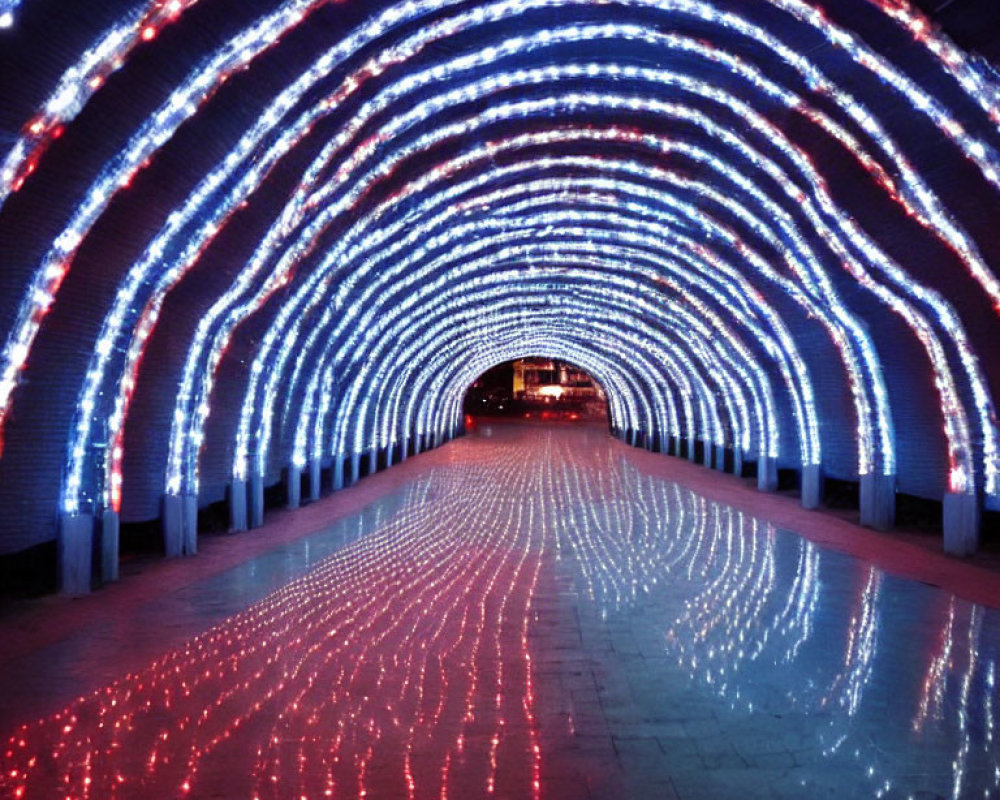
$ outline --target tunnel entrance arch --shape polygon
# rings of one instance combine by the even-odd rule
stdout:
[[[501,363],[485,371],[468,386],[463,403],[466,424],[480,418],[493,418],[546,421],[581,422],[609,424],[608,399],[602,383],[587,370],[569,361],[542,356],[527,356]]]

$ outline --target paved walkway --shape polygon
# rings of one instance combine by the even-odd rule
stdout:
[[[507,798],[981,797],[1000,794],[1000,759],[997,754],[1000,613],[969,601],[1000,605],[1000,582],[992,572],[802,509],[788,498],[765,498],[739,481],[678,460],[632,450],[592,428],[494,425],[298,511],[274,513],[259,532],[206,539],[196,559],[158,564],[86,599],[48,598],[0,625],[2,762],[0,797]],[[814,544],[813,539],[862,556],[862,560]]]

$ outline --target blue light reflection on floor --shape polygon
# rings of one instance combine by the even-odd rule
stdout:
[[[757,796],[1000,797],[1000,703],[995,686],[1000,644],[1000,613],[965,602],[936,589],[888,575],[856,559],[827,550],[667,482],[640,473],[624,459],[597,478],[591,465],[566,457],[553,480],[563,514],[557,518],[562,569],[578,591],[586,648],[588,624],[602,679],[632,668],[628,688],[608,702],[611,734],[627,740],[639,721],[644,734],[654,734],[671,778],[669,788],[681,796]],[[655,782],[656,759],[624,782],[633,787]],[[656,659],[658,645],[669,660]]]

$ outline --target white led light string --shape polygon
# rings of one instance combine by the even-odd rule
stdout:
[[[489,269],[491,264],[495,264],[497,261],[498,255],[485,256],[477,265],[481,269]],[[499,285],[500,290],[504,288],[503,281],[488,275],[482,279]],[[464,262],[461,268],[466,270],[471,262]],[[435,305],[440,305],[440,294],[436,300]],[[447,318],[441,325],[447,326]],[[399,335],[403,335],[402,330]],[[690,411],[688,415],[690,420]],[[336,357],[333,361],[336,362]],[[393,315],[397,316],[398,314]]]
[[[974,388],[975,387],[979,384],[976,384],[974,381],[973,383]]]
[[[946,365],[943,360],[943,355],[939,348],[935,349],[933,345],[933,337],[928,337],[926,326],[922,326],[919,332],[923,341],[930,346],[931,359],[936,359],[936,363],[946,370]],[[940,389],[945,395],[954,394],[954,381],[949,377],[939,382]],[[953,442],[961,438],[962,427],[959,423],[955,425],[949,425],[949,437]],[[911,310],[898,304],[894,308],[907,316],[912,323],[916,324],[920,320],[912,315]],[[885,302],[891,302],[895,299],[886,291],[875,290]],[[955,402],[950,400],[945,403],[945,411],[950,412],[959,407]],[[952,452],[960,458],[969,451],[960,447],[953,447]],[[867,251],[868,255],[872,255],[872,251],[869,247]],[[613,102],[622,98],[609,98]],[[946,420],[951,419],[946,412]],[[798,196],[801,200],[801,192]]]
[[[612,167],[617,170],[622,169],[628,171],[632,165],[626,163],[620,166],[614,162],[609,163],[607,159],[593,160],[585,158],[564,158],[562,159],[541,159],[529,163],[524,167],[529,168],[539,166],[548,166],[556,164],[571,164],[576,167],[596,163],[604,165],[606,170]],[[380,229],[372,240],[366,242],[364,246],[379,253],[379,257],[382,258],[383,248],[381,243],[385,241],[386,229]],[[420,233],[422,228],[418,226],[413,226],[410,221],[413,217],[408,214],[406,227],[408,232],[405,241],[411,242],[415,244],[420,241]],[[457,205],[454,203],[449,203],[448,209],[443,215],[457,215],[465,205],[474,207],[480,203],[479,198],[474,198],[463,201],[462,205]],[[297,335],[293,332],[292,335],[282,334],[281,339],[286,342],[286,346],[285,352],[289,354],[296,351],[293,346]],[[341,251],[341,243],[350,237],[349,236],[337,243],[338,247],[328,257],[327,261],[332,262],[343,263],[342,258],[338,255]],[[618,185],[599,179],[593,179],[592,185],[603,185],[610,189]],[[246,401],[244,403],[244,420],[249,419],[253,406]],[[723,272],[733,274],[736,281],[741,279],[740,273],[721,265]],[[296,321],[294,326],[299,326],[305,317],[300,313],[292,315],[290,313],[286,316],[293,317]],[[389,253],[387,250],[385,259],[389,264],[389,269],[396,272],[397,264],[388,257]],[[453,191],[457,187],[452,187],[442,194],[446,197],[454,197]],[[437,204],[443,196],[435,196],[427,203],[430,205]],[[269,337],[272,340],[278,339],[273,328],[265,339],[266,343]],[[390,247],[391,251],[398,252],[400,248],[400,243],[393,243]],[[388,227],[398,230],[403,227],[404,223],[400,222]],[[799,301],[803,303],[801,293],[790,291]],[[337,305],[339,306],[343,290],[341,286],[337,294],[338,300]],[[777,277],[775,273],[771,273],[769,269],[768,276],[774,276],[774,280],[784,281],[785,279]],[[642,188],[630,188],[629,191],[635,193],[642,193]],[[310,303],[315,304],[318,300],[320,293],[316,293]],[[328,315],[332,312],[328,307],[324,312],[324,320],[328,319]],[[843,334],[838,338],[834,331],[830,335],[837,341],[843,339]],[[310,280],[316,280],[321,271],[317,270],[313,275]],[[311,338],[318,336],[318,331],[314,327],[310,337]],[[749,295],[757,293],[743,289],[743,294]],[[734,296],[737,301],[743,300],[739,292]],[[379,273],[380,278],[387,274],[384,270]],[[300,360],[296,369],[297,370],[301,368],[302,361]],[[509,167],[498,170],[502,172],[513,168]],[[477,182],[481,180],[481,176],[476,178],[473,182]],[[294,376],[292,382],[293,385],[298,381]],[[521,165],[515,165],[514,169],[520,169]],[[634,203],[629,203],[630,208],[634,207]],[[237,447],[239,453],[240,445],[238,442]],[[715,267],[720,266],[716,260]],[[499,194],[495,191],[491,196]],[[711,276],[712,270],[707,273]],[[296,308],[304,308],[301,306],[296,306]],[[356,248],[350,252],[356,252]],[[845,361],[851,362],[845,357]],[[511,190],[506,190],[509,194]],[[374,294],[370,289],[368,291]],[[812,311],[814,307],[809,308]],[[861,464],[864,465],[864,459]],[[786,280],[785,285],[788,285]],[[319,325],[322,327],[323,323]]]
[[[692,4],[682,4],[686,10],[690,10]],[[707,16],[709,16],[714,19],[717,18],[717,15],[711,14]],[[843,41],[842,37],[838,37],[836,40],[842,43]],[[739,29],[740,27],[739,23],[737,23],[735,28]],[[947,128],[950,126],[944,126]],[[726,17],[729,19],[729,16]]]
[[[357,330],[365,326],[360,326],[360,328],[354,324],[354,316],[349,312],[340,318],[341,320],[350,319],[351,321],[351,327]],[[379,293],[376,287],[369,287],[366,291],[368,295],[371,299],[376,299]],[[362,302],[366,306],[368,302],[367,299],[363,299]],[[299,364],[303,363],[300,359]]]
[[[357,346],[352,346],[348,343],[340,347],[339,354],[332,357],[332,361],[342,361],[348,358],[348,353],[353,353]],[[391,297],[380,296],[380,293],[376,291],[371,301],[375,301],[378,296],[380,302],[387,302]],[[491,261],[496,262],[496,255],[487,256],[481,263],[487,266]],[[336,337],[333,335],[322,335],[324,341],[332,342]],[[352,322],[351,328],[355,330],[357,326],[354,325],[354,317],[349,315]],[[587,235],[589,231],[579,231],[578,235],[583,236]],[[743,357],[748,361],[753,360],[744,352]],[[405,291],[405,287],[397,287],[393,288],[398,291]],[[363,299],[363,304],[366,305],[370,302],[366,299]],[[296,390],[292,390],[292,395],[297,394]],[[390,309],[387,313],[391,314],[394,312]],[[465,258],[465,252],[461,256]],[[304,363],[302,359],[299,363]],[[595,232],[596,235],[600,232]],[[481,240],[485,242],[487,240]]]
[[[578,325],[589,316],[601,316],[603,312],[583,303],[566,300],[552,290],[534,294],[514,290],[513,294],[492,299],[477,296],[475,302],[468,296],[462,298],[461,305],[426,313],[426,324],[417,331],[404,330],[405,340],[394,343],[381,364],[383,371],[399,366],[405,369],[431,356],[444,366],[454,363],[463,347],[460,342],[449,344],[471,326],[487,341],[504,330],[496,317],[517,316],[519,321],[508,325],[521,325],[526,331],[536,330],[553,314],[552,306],[559,305],[564,312],[576,311]],[[588,321],[583,327],[593,334],[592,346],[607,352],[609,360],[622,359],[632,367],[623,373],[628,390],[615,392],[620,412],[616,423],[628,428],[647,427],[655,415],[646,392],[641,388],[640,379],[648,388],[653,386],[657,361],[634,354],[626,355],[620,343],[625,334],[617,330],[611,337],[597,331]],[[363,387],[359,377],[354,375],[340,401],[340,412],[333,421],[333,452],[362,452],[369,433],[363,428],[355,407]],[[444,433],[454,420],[441,418],[440,389],[434,389],[434,378],[429,370],[418,377],[429,387],[408,393],[408,407],[403,419],[414,419],[417,430]],[[414,402],[419,402],[423,409],[411,417]],[[351,447],[347,447],[349,435],[353,435]],[[428,417],[437,420],[432,424],[428,422]]]
[[[422,280],[426,270],[421,270],[421,276],[411,272],[412,277],[401,283],[387,285],[383,291],[376,283],[366,288],[366,293],[358,301],[360,306],[368,309],[367,314],[371,317],[379,316],[384,319],[386,314],[400,313],[392,307],[391,295],[385,295],[385,291],[399,292],[405,295],[412,280],[414,291],[421,291],[425,293],[436,290],[417,289],[418,279]],[[562,235],[572,234],[583,241],[589,236],[593,238],[610,238],[613,244],[614,236],[621,235],[595,229],[571,228],[563,226]],[[452,260],[466,259],[477,250],[485,248],[491,241],[480,232],[476,237],[474,243],[449,255]],[[345,360],[359,345],[356,337],[341,346],[337,355],[329,357],[335,361]],[[365,325],[360,325],[353,314],[344,314],[340,320],[350,319],[350,330],[357,331],[365,329]],[[385,303],[391,307],[384,312],[377,312],[371,303]],[[323,333],[322,340],[328,342],[334,341],[338,335]],[[653,247],[657,245],[656,239],[647,237],[646,243]],[[484,265],[498,257],[494,254],[486,257]],[[619,229],[630,221],[623,219],[615,222],[620,222]],[[740,316],[737,320],[742,324],[749,324]],[[747,361],[754,360],[746,356],[746,351],[742,351]],[[660,277],[653,273],[646,276],[655,278]],[[775,349],[772,344],[765,349]],[[297,392],[290,388],[293,395]],[[557,250],[560,245],[553,245]],[[690,276],[684,276],[690,281]],[[759,329],[756,334],[761,335]],[[755,330],[751,325],[750,330]],[[527,250],[525,255],[531,251]]]
[[[505,336],[532,336],[547,346],[560,341],[574,343],[580,332],[579,321],[570,327],[568,321],[553,318],[551,303],[545,296],[521,294],[505,301],[493,301],[485,308],[469,300],[451,316],[439,315],[419,340],[412,342],[399,354],[397,363],[403,368],[421,358],[433,357],[444,367],[461,364],[461,354],[466,349],[461,341],[455,342],[455,333],[470,326],[486,345]],[[647,386],[654,386],[657,375],[662,374],[662,367],[647,357],[642,349],[622,351],[622,330],[617,330],[610,336],[594,329],[582,347],[598,354],[609,365],[597,372],[607,380],[613,420],[621,429],[638,427],[641,414],[652,415],[648,406],[641,412],[640,407],[646,405],[645,393],[637,382],[640,377]],[[423,371],[413,377],[417,381],[405,395],[406,409],[398,414],[402,431],[443,432],[444,428],[427,420],[440,416],[438,405],[441,398],[440,391],[425,387],[432,379],[429,371]],[[347,434],[343,421],[355,422],[351,413],[344,412],[334,418],[332,450],[336,454],[347,452],[344,444]],[[600,311],[576,304],[578,313],[594,315]],[[596,358],[577,355],[577,360],[587,365]],[[439,346],[427,345],[437,337],[442,337]],[[454,421],[449,419],[440,423],[445,427]],[[630,365],[623,372],[622,363]]]
[[[398,364],[408,368],[412,364],[421,364],[420,352],[435,354],[446,352],[446,348],[436,332],[416,333],[407,328],[405,332],[390,330],[381,341],[391,341],[395,344],[392,350],[398,350],[409,338],[419,337],[415,343],[416,353],[411,348],[400,352],[398,356],[380,357],[378,353],[368,354],[362,362],[362,371],[352,382],[356,395],[360,394],[362,387],[381,386],[388,380],[376,374],[373,378],[364,374],[367,366],[376,363],[383,369],[393,364]],[[598,331],[606,334],[611,338],[619,337],[635,347],[646,338],[656,336],[656,330],[643,325],[640,319],[630,324],[638,329],[638,335],[629,335],[623,318],[610,316],[609,324],[603,326],[596,320],[607,319],[606,312],[590,309],[599,308],[596,303],[581,302],[577,291],[571,293],[566,300],[560,300],[560,310],[569,311],[571,306],[584,308],[582,320],[586,320],[586,330],[592,333]],[[444,317],[444,321],[435,327],[441,329],[443,336],[453,338],[459,335],[459,323],[467,319],[476,324],[482,324],[476,313],[477,309],[491,310],[495,301],[489,300],[485,294],[478,291],[474,294],[467,294],[462,298],[463,306],[470,309],[464,313],[452,306],[450,312],[446,310],[435,314],[435,318]],[[544,285],[542,297],[531,299],[544,304],[547,298],[552,302],[556,302],[562,292],[568,291],[556,285]],[[671,356],[679,358],[683,363],[682,374],[698,375],[695,365],[676,346],[669,351]],[[490,275],[491,281],[504,285],[509,284],[506,274],[499,271],[504,264],[500,260],[495,277]],[[627,309],[632,296],[626,293],[614,293],[622,309]],[[363,433],[355,427],[354,450],[364,450]],[[512,299],[506,300],[516,310],[518,303],[526,303],[530,300],[519,292]],[[707,431],[702,431],[704,439],[709,440],[711,433],[719,424],[715,420]],[[430,320],[430,308],[422,308],[419,316]],[[647,378],[647,384],[656,385],[656,366],[652,375]],[[348,395],[347,409],[351,409],[356,401]],[[650,413],[646,410],[647,423],[641,429],[651,430],[649,423]],[[654,354],[654,365],[665,356],[661,353]],[[566,280],[565,273],[569,270],[559,270],[560,280]],[[341,419],[354,418],[354,414],[343,414]],[[423,392],[410,392],[411,396],[423,396]],[[703,396],[709,392],[705,387],[698,395]],[[358,418],[363,419],[365,414],[359,413]],[[454,322],[450,319],[449,314],[454,316]]]
[[[525,353],[524,335],[541,337],[537,352],[557,354],[565,351],[568,360],[588,365],[594,358],[586,354],[588,348],[603,353],[608,364],[626,364],[629,374],[639,375],[648,391],[637,389],[639,397],[650,397],[652,414],[659,416],[654,428],[643,426],[652,441],[652,433],[671,434],[670,428],[664,429],[663,407],[674,404],[668,384],[676,383],[680,369],[673,363],[666,370],[636,343],[637,337],[617,327],[601,324],[591,317],[582,315],[576,319],[588,335],[578,346],[584,355],[577,355],[567,348],[580,337],[580,328],[553,331],[555,324],[544,307],[527,317],[517,316],[517,303],[510,303],[500,309],[494,300],[489,307],[493,316],[506,312],[507,320],[488,324],[477,323],[474,313],[467,314],[462,321],[471,324],[461,327],[442,328],[437,341],[419,351],[425,354],[426,371],[416,372],[408,361],[396,359],[395,374],[388,377],[390,400],[382,405],[383,426],[400,424],[407,430],[406,416],[412,413],[418,418],[438,418],[438,429],[448,430],[459,418],[462,396],[482,362],[469,360],[469,351],[491,345],[495,340],[512,341]],[[628,416],[616,411],[610,420],[619,431],[637,430],[642,421],[635,418],[634,410]],[[430,405],[438,410],[413,411],[413,398],[420,398],[423,406]],[[621,391],[612,380],[609,384],[610,393],[620,396]],[[495,353],[490,349],[485,362],[497,363]],[[425,384],[438,388],[424,390],[416,388]],[[631,345],[631,349],[622,351],[622,343]],[[404,402],[408,404],[406,412],[399,410]]]

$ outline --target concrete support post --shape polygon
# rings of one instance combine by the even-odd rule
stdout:
[[[62,514],[59,520],[57,556],[58,583],[60,593],[71,596],[88,594],[91,588],[92,556],[94,529],[94,517],[90,514],[78,514],[74,515]]]
[[[641,432],[637,429],[633,429],[629,431],[628,443],[630,446],[637,447],[640,445],[641,437]]]
[[[342,455],[335,455],[333,465],[333,490],[336,491],[345,487],[345,457]]]
[[[432,447],[435,448],[440,447],[443,443],[443,436],[441,430],[436,430],[433,434],[433,443]]]
[[[417,433],[415,436],[413,441],[414,445],[414,455],[421,453],[423,449],[423,434]]]
[[[757,489],[764,492],[773,492],[777,490],[778,486],[777,461],[774,457],[766,456],[759,456],[757,464],[758,473],[757,476]]]
[[[397,445],[396,443],[391,443],[386,447],[386,452],[385,465],[386,469],[390,468],[393,464],[395,459],[395,452]]]
[[[346,478],[347,485],[355,485],[360,479],[361,453],[352,453],[350,456],[350,474]]]
[[[249,523],[251,528],[263,526],[264,502],[263,476],[256,474],[251,474],[249,486]]]
[[[247,485],[245,481],[234,481],[229,488],[229,505],[230,527],[230,531],[245,531],[248,529],[247,518]]]
[[[322,487],[322,465],[320,459],[314,459],[309,462],[309,500],[316,501],[320,499]]]
[[[294,464],[289,464],[286,470],[286,486],[287,504],[289,508],[294,509],[299,508],[301,501],[302,468]]]
[[[726,448],[722,445],[715,445],[714,450],[714,468],[719,471],[725,471]]]
[[[119,580],[120,519],[118,512],[111,509],[106,509],[102,512],[100,524],[101,569],[100,576],[102,583],[107,583]]]
[[[688,460],[692,462],[696,462],[696,444],[697,440],[694,436],[688,438],[688,451],[687,456]]]
[[[681,447],[682,439],[680,435],[674,435],[671,439],[672,454],[676,457],[679,457],[681,454]]]
[[[368,475],[375,474],[378,470],[378,448],[373,446],[368,453]]]
[[[742,476],[743,468],[743,451],[739,446],[735,446],[733,452],[734,459],[733,462],[733,474],[737,476]]]
[[[802,468],[800,480],[801,486],[801,504],[804,508],[812,510],[818,509],[822,503],[824,478],[821,465],[807,465]]]
[[[405,461],[408,457],[408,453],[410,442],[409,438],[404,437],[400,443],[399,462]]]
[[[197,555],[198,515],[198,500],[197,495],[188,494],[182,496],[183,530],[183,550],[185,555]]]
[[[878,530],[888,530],[893,527],[895,520],[896,475],[871,474],[860,476],[859,483],[860,525]]]
[[[713,459],[713,443],[709,440],[703,440],[702,457],[702,463],[705,467],[710,468],[712,467]]]
[[[977,494],[960,494],[948,492],[943,497],[943,521],[944,551],[950,555],[967,556],[974,554],[978,550],[979,542],[982,510],[980,498]]]
[[[163,510],[162,523],[165,555],[169,558],[174,558],[182,556],[184,551],[184,539],[183,500],[180,495],[166,494],[163,499]]]

